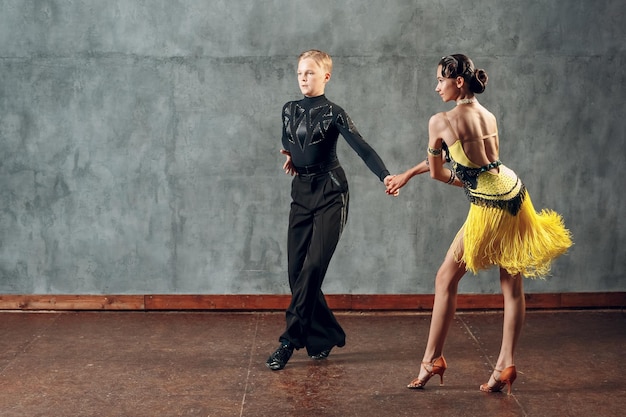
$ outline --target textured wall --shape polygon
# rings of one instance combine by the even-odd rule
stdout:
[[[522,176],[537,208],[550,207],[562,213],[577,242],[568,255],[556,261],[551,278],[526,284],[529,292],[625,291],[626,251],[625,194],[617,188],[626,174],[624,105],[625,59],[624,1],[620,0],[580,0],[563,3],[550,0],[457,0],[321,1],[81,0],[0,0],[0,293],[288,293],[286,273],[286,234],[290,178],[280,170],[280,109],[285,101],[300,97],[295,77],[297,53],[316,46],[334,55],[335,69],[326,96],[344,107],[393,173],[407,168],[425,156],[428,116],[449,107],[434,92],[435,65],[442,55],[463,51],[490,74],[489,87],[479,99],[499,117],[502,159]],[[396,200],[385,195],[382,185],[343,140],[338,150],[350,181],[352,202],[349,223],[330,268],[324,288],[329,293],[432,293],[434,275],[447,247],[462,222],[468,205],[462,192],[424,177],[414,179]],[[463,292],[490,293],[499,291],[495,270],[462,280]]]

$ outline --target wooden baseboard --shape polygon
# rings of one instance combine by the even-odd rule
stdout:
[[[169,311],[202,310],[219,311],[278,311],[287,309],[290,299],[290,295],[158,295],[0,295],[0,310],[56,310],[65,311],[84,310]],[[327,301],[332,310],[355,311],[431,311],[434,297],[430,294],[326,294]],[[626,308],[626,292],[605,292],[601,293],[552,293],[526,294],[526,304],[528,309],[616,308]],[[457,304],[458,310],[481,310],[502,309],[503,305],[502,295],[496,294],[459,294]]]

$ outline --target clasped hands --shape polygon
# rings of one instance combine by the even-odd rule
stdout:
[[[408,179],[404,174],[399,174],[397,175],[389,175],[383,179],[384,184],[386,188],[385,192],[389,195],[396,197],[400,194],[400,189],[407,183]]]

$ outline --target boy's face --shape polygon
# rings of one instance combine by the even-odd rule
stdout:
[[[302,94],[308,97],[316,97],[324,94],[326,83],[329,81],[331,74],[327,72],[322,68],[311,58],[305,58],[299,61],[298,66],[297,74],[299,86]]]

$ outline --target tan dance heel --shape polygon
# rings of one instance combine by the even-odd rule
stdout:
[[[506,384],[508,388],[508,395],[511,395],[511,387],[517,376],[516,369],[514,365],[513,365],[501,370],[495,369],[490,378],[488,382],[480,386],[480,390],[484,392],[500,392]],[[499,377],[494,376],[497,371],[499,373]]]
[[[410,382],[407,386],[407,388],[412,389],[422,389],[430,379],[432,377],[435,375],[440,375],[440,385],[443,385],[443,377],[444,373],[447,368],[447,364],[444,357],[441,356],[432,362],[422,362],[421,364],[422,368],[428,372],[428,375],[422,379],[416,378]]]

